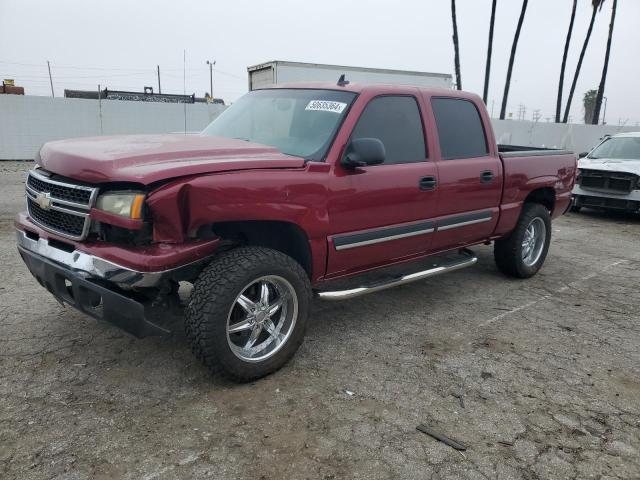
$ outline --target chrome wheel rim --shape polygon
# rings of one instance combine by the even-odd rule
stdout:
[[[232,351],[238,358],[248,362],[257,362],[265,360],[276,354],[286,343],[294,329],[298,313],[298,302],[296,292],[290,282],[279,276],[270,275],[261,277],[247,284],[236,298],[229,311],[227,319],[226,332],[228,343]]]
[[[524,264],[530,267],[536,264],[541,257],[547,235],[545,222],[539,217],[535,217],[529,224],[526,229],[522,243],[522,259]]]

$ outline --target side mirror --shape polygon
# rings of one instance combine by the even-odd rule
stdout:
[[[578,154],[578,158],[583,158],[587,156],[589,152],[583,152]]]
[[[380,164],[384,162],[386,154],[384,145],[381,140],[374,138],[361,138],[351,140],[346,149],[346,153],[341,162],[342,166],[349,169]]]

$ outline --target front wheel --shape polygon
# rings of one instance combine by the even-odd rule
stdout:
[[[186,333],[195,355],[212,371],[220,371],[235,381],[250,381],[264,376],[278,369],[290,359],[303,341],[311,300],[311,288],[307,274],[297,262],[281,252],[261,247],[242,247],[222,254],[203,270],[195,284],[186,313],[185,323]]]
[[[570,211],[576,213],[580,212],[580,211],[582,208],[582,206],[578,204],[578,196],[574,196],[576,197],[572,197],[571,202]]]
[[[520,217],[513,232],[507,238],[495,241],[494,258],[497,266],[503,273],[520,278],[528,278],[536,274],[545,261],[551,238],[551,224],[550,213],[543,205],[534,203],[525,203]]]

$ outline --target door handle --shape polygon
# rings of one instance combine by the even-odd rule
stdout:
[[[482,183],[487,183],[491,182],[494,178],[494,174],[491,170],[487,170],[480,173],[480,179]]]
[[[425,191],[433,190],[436,188],[437,182],[436,177],[434,176],[425,176],[420,178],[419,185],[420,190]]]

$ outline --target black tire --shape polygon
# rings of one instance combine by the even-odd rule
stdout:
[[[219,372],[232,380],[242,382],[254,380],[267,375],[281,368],[295,353],[303,341],[310,309],[312,294],[309,278],[303,268],[292,258],[278,251],[260,247],[241,247],[221,254],[212,261],[201,273],[195,283],[185,315],[185,330],[193,352],[213,374]],[[297,301],[297,317],[290,333],[279,349],[271,357],[258,361],[247,361],[237,356],[232,349],[227,331],[227,324],[237,298],[250,283],[267,276],[276,276],[287,281],[295,293]]]
[[[581,209],[582,211],[582,206],[580,205],[578,205],[578,198],[580,197],[573,197],[571,200],[571,208],[570,206],[569,210],[575,213],[578,213]]]
[[[499,270],[507,275],[519,278],[529,278],[536,274],[543,264],[546,258],[551,238],[551,223],[550,214],[546,207],[540,204],[534,203],[525,203],[519,219],[513,232],[506,238],[496,241],[494,247],[494,256],[495,262]],[[525,238],[525,233],[528,227],[536,218],[541,219],[545,226],[545,236],[541,252],[537,260],[532,265],[527,265],[523,258],[523,248],[522,244]]]

